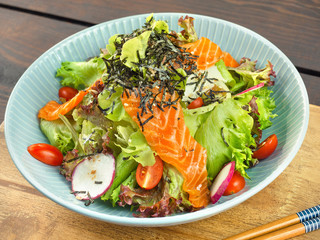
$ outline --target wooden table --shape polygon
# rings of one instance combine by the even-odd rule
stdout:
[[[320,129],[319,125],[320,115],[320,90],[320,1],[299,1],[295,0],[275,1],[259,1],[177,0],[173,1],[165,0],[160,1],[144,0],[129,1],[77,0],[57,0],[53,1],[43,0],[24,1],[20,0],[0,0],[0,122],[3,122],[6,103],[14,86],[26,68],[46,50],[66,37],[95,24],[117,18],[136,14],[154,12],[181,12],[201,14],[224,19],[241,25],[255,31],[277,45],[292,61],[302,76],[308,92],[310,101],[310,124],[305,140],[297,155],[287,169],[271,184],[259,193],[237,207],[205,220],[173,227],[155,228],[137,228],[120,226],[98,221],[72,212],[49,200],[32,187],[21,175],[12,162],[6,148],[3,132],[3,123],[0,128],[0,162],[1,166],[0,183],[0,239],[171,239],[221,239],[294,213],[319,203],[320,161]],[[295,239],[320,239],[320,230]]]

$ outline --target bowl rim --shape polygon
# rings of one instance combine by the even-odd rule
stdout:
[[[267,44],[272,49],[278,52],[283,59],[290,67],[301,88],[305,102],[304,106],[305,110],[304,124],[299,133],[298,139],[292,148],[293,149],[287,157],[285,161],[276,168],[274,172],[256,186],[250,189],[244,193],[228,201],[226,201],[209,209],[204,209],[194,212],[179,215],[175,215],[159,218],[135,218],[123,216],[117,216],[96,212],[89,209],[79,208],[79,206],[61,199],[37,183],[29,174],[20,163],[19,157],[15,155],[13,146],[9,145],[10,131],[8,122],[10,113],[9,110],[11,108],[13,99],[22,81],[37,64],[42,61],[47,54],[72,40],[79,35],[83,35],[91,31],[104,25],[129,20],[133,18],[146,18],[151,13],[138,14],[115,19],[97,24],[93,26],[84,29],[73,34],[52,46],[38,57],[26,70],[19,79],[10,95],[5,112],[4,125],[4,130],[5,138],[9,154],[16,167],[27,181],[35,188],[44,195],[53,201],[62,206],[73,211],[92,218],[116,224],[130,226],[153,227],[169,226],[187,223],[207,218],[227,210],[243,202],[259,192],[267,186],[278,177],[291,162],[300,148],[305,136],[308,127],[309,117],[309,102],[307,92],[302,78],[293,64],[285,54],[277,47],[267,39],[259,34],[247,28],[235,23],[221,19],[209,16],[191,13],[169,12],[154,13],[154,17],[186,16],[186,15],[194,17],[196,19],[205,19],[225,24],[243,31]]]

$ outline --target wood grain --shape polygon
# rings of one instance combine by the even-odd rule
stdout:
[[[256,32],[265,37],[277,46],[292,60],[295,65],[306,68],[320,71],[320,66],[318,62],[320,55],[320,41],[318,41],[320,34],[320,0],[315,0],[300,1],[296,0],[272,1],[236,0],[226,0],[222,1],[216,0],[199,0],[195,2],[194,0],[163,0],[159,1],[151,0],[138,0],[134,1],[126,0],[117,1],[95,0],[91,1],[83,0],[71,0],[67,1],[61,0],[34,0],[30,1],[18,0],[11,0],[9,4],[7,0],[0,0],[1,3],[49,14],[66,17],[73,19],[95,23],[99,23],[113,19],[137,14],[155,12],[180,12],[201,14],[223,19],[233,22],[248,28]]]
[[[26,13],[0,8],[0,22],[4,23],[0,29],[0,88],[0,123],[4,118],[5,108],[11,92],[16,83],[25,70],[44,52],[52,46],[68,36],[85,28],[84,26],[64,22]],[[313,104],[320,105],[320,77],[310,76],[312,75],[302,74],[310,99],[310,103]],[[26,3],[33,4],[38,3],[37,1],[25,1]],[[102,3],[95,2],[88,4],[93,7],[91,4],[97,5]],[[50,7],[48,10],[53,11]],[[120,8],[121,6],[115,5]],[[41,9],[44,11],[47,9]],[[14,18],[10,17],[14,15]]]
[[[320,107],[310,104],[310,121],[306,137],[298,153],[291,163],[277,179],[260,192],[243,203],[229,210],[207,219],[187,224],[169,227],[157,228],[148,228],[126,227],[102,222],[73,212],[49,200],[31,186],[21,175],[12,162],[8,153],[4,139],[3,123],[0,127],[0,162],[1,166],[0,183],[0,196],[2,200],[0,204],[0,239],[148,239],[152,240],[173,239],[222,239],[233,235],[276,220],[313,206],[319,204],[319,192],[318,187],[320,180],[320,170],[319,166],[320,156],[320,129],[319,125],[320,113]],[[313,240],[320,239],[320,230],[294,238],[298,240],[308,239]]]
[[[4,118],[4,113],[9,96],[15,84],[23,73],[39,56],[55,44],[67,37],[85,28],[86,27],[54,20],[46,18],[0,8],[0,23],[2,23],[0,29],[0,101],[0,121],[2,122]],[[15,18],[11,18],[13,14]]]
[[[320,77],[313,76],[305,74],[300,74],[302,78],[304,83],[307,90],[308,95],[310,104],[312,104],[320,106]]]

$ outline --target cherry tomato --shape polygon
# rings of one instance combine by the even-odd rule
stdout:
[[[194,100],[189,104],[187,108],[189,109],[193,109],[198,108],[202,106],[203,106],[204,103],[202,98],[200,97],[198,97],[198,98]]]
[[[253,158],[258,158],[256,159],[260,160],[264,159],[270,156],[275,150],[278,144],[277,136],[274,134],[272,134],[259,145],[256,151],[253,152]]]
[[[63,160],[63,155],[59,149],[49,144],[43,143],[38,143],[36,144],[30,145],[27,149],[30,154],[35,158],[40,161],[46,164],[54,166],[60,166]]]
[[[141,188],[143,188],[147,190],[154,188],[160,181],[162,177],[163,171],[163,162],[159,156],[155,156],[156,161],[155,164],[151,166],[147,166],[143,167],[140,163],[138,166],[136,173],[136,178],[137,182]]]
[[[66,100],[67,101],[68,101],[74,97],[78,92],[78,90],[71,87],[66,86],[59,89],[59,98],[62,98]]]
[[[225,196],[230,195],[231,195],[238,192],[244,188],[245,186],[245,181],[244,177],[239,173],[241,172],[235,171],[223,195]]]

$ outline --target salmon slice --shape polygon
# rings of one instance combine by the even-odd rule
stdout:
[[[195,208],[201,208],[207,206],[209,202],[209,192],[208,188],[206,163],[207,155],[206,149],[201,146],[191,135],[185,124],[182,108],[179,103],[174,104],[169,107],[162,107],[163,111],[153,104],[152,108],[153,114],[149,111],[141,116],[140,97],[133,94],[129,95],[123,94],[121,100],[126,111],[139,126],[152,150],[156,152],[162,160],[176,167],[184,178],[183,190],[189,194],[189,200]],[[179,96],[176,93],[172,96],[166,93],[165,98],[167,102],[171,96],[171,99],[175,99]],[[157,98],[161,99],[162,97],[160,93]]]
[[[239,66],[238,62],[227,52],[222,51],[220,47],[216,44],[207,38],[203,37],[200,38],[200,39],[192,43],[185,44],[180,47],[182,47],[186,48],[186,50],[194,55],[198,56],[197,61],[196,59],[197,64],[197,68],[201,70],[205,70],[211,67],[212,66],[221,59],[223,59],[225,63],[225,65],[231,67],[235,67]]]

